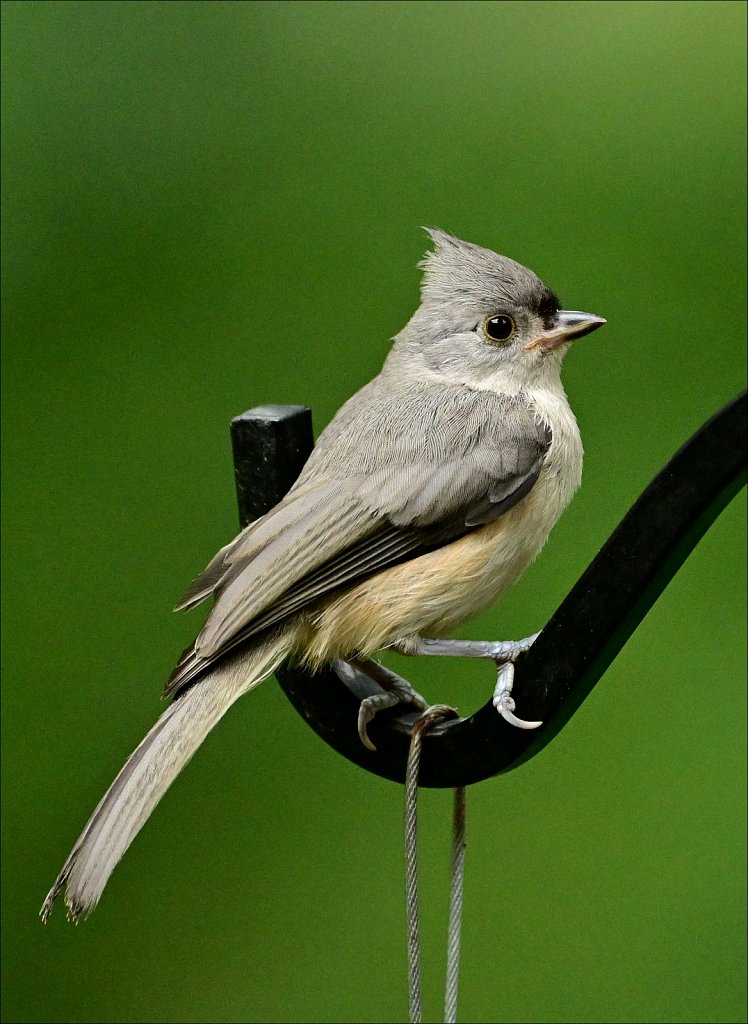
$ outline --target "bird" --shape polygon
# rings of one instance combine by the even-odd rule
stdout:
[[[228,709],[288,660],[312,671],[336,660],[363,668],[382,685],[382,694],[364,699],[358,716],[361,741],[372,747],[366,727],[378,709],[405,700],[423,708],[427,704],[406,682],[372,657],[388,648],[407,655],[452,655],[488,658],[499,667],[494,705],[514,726],[535,727],[514,714],[513,665],[534,640],[483,642],[448,638],[459,625],[498,600],[540,552],[552,528],[581,483],[583,450],[579,429],[560,380],[561,363],[571,343],[607,323],[601,316],[562,308],[558,298],[535,273],[514,260],[436,228],[426,228],[432,244],[422,261],[421,304],[394,340],[380,373],[347,400],[320,436],[296,483],[281,501],[219,550],[174,609],[190,609],[211,596],[214,601],[198,637],[184,652],[164,689],[171,703],[126,762],[89,819],[39,911],[45,922],[63,889],[69,918],[76,921],[94,909],[114,868],[178,773]]]

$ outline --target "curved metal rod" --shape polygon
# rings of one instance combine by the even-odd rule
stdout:
[[[714,520],[746,481],[747,399],[744,391],[700,428],[648,485],[550,620],[531,650],[517,663],[515,692],[521,693],[523,717],[543,720],[543,726],[531,733],[511,727],[497,713],[490,701],[473,715],[436,726],[424,738],[419,782],[426,787],[452,787],[474,783],[511,769],[538,753],[568,722]],[[350,760],[376,774],[400,783],[404,782],[410,731],[416,713],[382,712],[368,730],[378,750],[366,750],[358,737],[357,716],[360,699],[380,689],[369,677],[339,662],[315,676],[287,666],[277,675],[281,686],[296,710],[327,743]],[[300,471],[313,445],[310,410],[297,406],[263,406],[231,421],[241,525],[267,511],[284,495]]]

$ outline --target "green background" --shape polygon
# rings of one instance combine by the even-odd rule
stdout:
[[[114,874],[98,912],[76,929],[57,911],[45,929],[35,916],[48,887],[102,791],[160,711],[160,687],[202,615],[170,616],[172,602],[237,526],[227,425],[232,416],[263,401],[309,403],[319,432],[347,396],[371,377],[417,302],[423,224],[434,224],[530,264],[570,305],[607,316],[609,325],[571,351],[563,375],[586,445],[585,483],[538,561],[503,603],[463,629],[469,637],[518,637],[540,628],[649,479],[696,427],[744,386],[745,5],[738,3],[8,3],[4,3],[4,590],[3,900],[5,1021],[398,1021],[407,1017],[401,790],[342,761],[301,722],[272,681],[234,708],[196,755]],[[745,491],[718,520],[566,730],[527,766],[471,789],[460,1019],[464,1021],[736,1021],[745,1020]],[[421,809],[425,1017],[441,1017],[451,795],[426,791]],[[493,678],[485,665],[432,663],[404,667],[422,692],[470,711],[487,700]]]

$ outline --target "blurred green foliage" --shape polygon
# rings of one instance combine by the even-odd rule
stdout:
[[[341,761],[301,723],[271,681],[235,708],[195,757],[117,870],[96,915],[74,930],[59,911],[45,930],[35,916],[46,890],[103,789],[159,712],[159,688],[201,616],[169,617],[170,604],[236,526],[228,431],[230,417],[262,401],[309,403],[318,431],[350,393],[372,376],[417,302],[417,260],[427,245],[418,225],[434,224],[528,263],[572,306],[606,315],[610,324],[571,352],[564,378],[587,445],[584,486],[538,561],[506,601],[464,631],[484,637],[527,635],[547,618],[645,484],[684,439],[745,384],[745,6],[741,3],[224,3],[3,3],[4,484],[3,897],[4,1021],[397,1021],[407,1014],[400,790]],[[745,1019],[745,492],[710,531],[572,723],[538,759],[471,790],[461,1006],[462,1021],[736,1021]],[[449,794],[423,795],[422,891],[427,1019],[440,1015],[448,858]],[[487,700],[492,676],[471,664],[407,665],[426,695],[473,708]]]

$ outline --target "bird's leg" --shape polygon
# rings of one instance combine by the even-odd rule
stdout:
[[[412,655],[431,655],[469,657],[493,660],[497,666],[509,662],[513,662],[522,654],[527,652],[540,634],[536,634],[517,641],[499,641],[495,642],[448,639],[426,639],[419,637],[415,638],[415,643],[409,642],[395,644],[394,649],[400,653]]]
[[[503,641],[493,642],[447,639],[448,640],[416,638],[407,642],[396,644],[392,647],[400,653],[411,655],[428,655],[474,657],[492,660],[499,668],[493,699],[494,705],[505,720],[518,728],[531,729],[539,727],[542,723],[538,721],[531,722],[523,720],[514,715],[515,703],[511,695],[514,679],[514,663],[520,655],[527,652],[540,634],[536,634],[518,641]]]
[[[426,710],[429,706],[428,702],[404,679],[381,664],[370,659],[349,659],[349,663],[359,669],[378,683],[384,692],[367,697],[361,701],[358,718],[358,730],[362,743],[370,750],[377,749],[368,737],[367,725],[380,710],[402,704],[412,704],[420,711]]]

